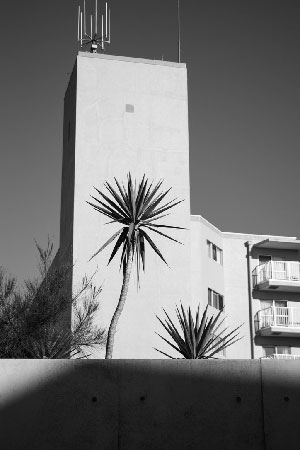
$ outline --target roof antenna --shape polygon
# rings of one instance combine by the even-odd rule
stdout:
[[[87,31],[86,20],[86,0],[83,0],[83,12],[79,5],[78,10],[78,28],[77,39],[81,47],[91,44],[90,51],[92,53],[97,53],[98,46],[103,53],[111,41],[110,8],[109,9],[106,1],[105,3],[105,19],[103,14],[101,14],[101,27],[100,34],[98,34],[98,0],[95,0],[95,8],[94,17],[91,13],[90,18],[90,29],[91,30]],[[93,31],[93,25],[94,27],[94,34]]]
[[[178,63],[182,62],[181,61],[181,38],[180,21],[180,0],[177,0],[178,19]]]

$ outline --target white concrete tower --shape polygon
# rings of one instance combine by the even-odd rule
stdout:
[[[63,166],[62,179],[60,253],[63,258],[69,257],[74,264],[73,288],[84,274],[90,274],[98,267],[96,282],[103,285],[99,322],[107,329],[119,297],[122,281],[118,259],[107,266],[112,246],[108,247],[89,263],[89,258],[117,229],[116,225],[105,225],[108,219],[98,213],[86,202],[94,192],[93,185],[102,191],[104,180],[112,182],[114,177],[125,182],[128,171],[139,181],[143,174],[156,181],[163,177],[165,189],[172,187],[169,199],[176,197],[185,201],[173,209],[169,217],[164,218],[160,222],[188,228],[169,234],[183,242],[183,246],[156,235],[152,235],[168,263],[169,268],[156,256],[150,246],[146,247],[146,273],[141,275],[141,289],[137,291],[135,270],[132,277],[126,303],[118,325],[113,358],[160,358],[159,354],[152,347],[166,348],[154,332],[162,332],[155,314],[162,315],[162,307],[173,312],[175,304],[181,302],[190,305],[190,201],[187,79],[185,64],[85,53],[79,52],[65,97]]]

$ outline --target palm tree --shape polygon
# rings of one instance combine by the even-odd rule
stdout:
[[[176,307],[176,312],[177,316],[183,336],[179,329],[174,324],[165,310],[164,311],[166,318],[164,322],[157,316],[158,319],[171,338],[173,343],[157,333],[161,338],[186,359],[207,359],[212,358],[218,353],[241,339],[237,331],[241,326],[237,327],[229,333],[227,327],[220,331],[220,329],[225,319],[224,317],[218,324],[222,311],[218,313],[216,317],[212,316],[208,320],[207,313],[208,305],[203,314],[200,322],[199,305],[196,313],[196,317],[194,322],[190,308],[186,312],[181,304],[181,308]],[[177,359],[162,351],[154,349],[172,359]]]
[[[167,264],[161,252],[148,234],[149,230],[175,242],[180,242],[159,230],[162,228],[177,229],[184,229],[180,227],[167,225],[157,224],[156,221],[167,215],[166,212],[182,201],[175,199],[163,204],[162,203],[170,189],[160,192],[160,190],[163,180],[154,185],[148,181],[144,175],[138,186],[136,181],[133,183],[130,172],[127,176],[127,183],[126,187],[115,179],[116,187],[114,188],[106,181],[104,185],[110,196],[106,195],[95,188],[102,200],[91,196],[98,204],[88,202],[95,210],[110,218],[112,223],[118,223],[123,226],[114,234],[110,238],[90,259],[90,260],[116,239],[115,245],[109,259],[108,265],[121,247],[120,269],[123,266],[123,281],[119,301],[111,321],[108,333],[106,348],[106,359],[111,359],[113,350],[114,338],[118,321],[122,312],[126,299],[133,262],[135,256],[136,264],[138,285],[139,287],[139,275],[141,266],[145,271],[145,243],[147,242],[157,255]]]

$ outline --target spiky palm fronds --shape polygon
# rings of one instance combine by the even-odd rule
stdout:
[[[141,266],[145,271],[145,243],[147,242],[157,255],[167,264],[165,259],[157,246],[149,236],[149,231],[153,232],[174,242],[180,242],[160,230],[165,228],[170,229],[184,229],[176,226],[157,224],[158,220],[168,215],[167,211],[183,201],[175,199],[164,203],[166,195],[169,193],[170,189],[160,192],[163,181],[161,179],[157,184],[149,183],[144,174],[140,183],[133,182],[130,172],[127,177],[127,185],[120,184],[115,177],[116,188],[106,182],[105,187],[109,195],[107,195],[95,188],[101,198],[92,197],[96,203],[87,202],[96,210],[110,219],[110,223],[118,223],[123,226],[114,234],[105,243],[91,258],[92,259],[111,243],[116,240],[114,247],[109,259],[108,264],[109,264],[121,248],[120,269],[123,265],[123,281],[119,301],[111,321],[108,333],[106,348],[106,359],[112,358],[113,347],[117,324],[123,309],[126,300],[133,261],[136,257],[137,281],[139,287],[139,276]]]
[[[178,352],[186,359],[207,359],[212,358],[218,353],[241,339],[237,331],[241,326],[236,327],[233,331],[228,332],[228,328],[224,328],[221,332],[220,329],[224,321],[224,317],[218,324],[222,311],[215,316],[207,317],[207,305],[200,322],[199,305],[196,314],[195,322],[189,307],[186,312],[181,303],[180,308],[176,305],[176,312],[182,333],[180,331],[173,322],[165,310],[164,311],[167,318],[163,321],[157,316],[159,321],[171,338],[173,343],[157,333],[165,342]],[[162,351],[154,349],[170,358],[177,359]]]
[[[97,203],[87,202],[97,211],[111,219],[110,223],[118,223],[123,225],[120,229],[105,242],[90,259],[94,258],[98,254],[111,243],[116,240],[115,245],[109,259],[108,264],[112,261],[119,249],[122,249],[120,264],[120,268],[123,264],[124,273],[128,260],[130,249],[132,249],[136,259],[137,276],[139,276],[141,266],[145,271],[145,243],[147,242],[159,257],[166,263],[165,259],[157,246],[150,237],[148,233],[149,230],[170,240],[180,243],[179,241],[161,231],[162,228],[173,229],[184,229],[177,226],[158,224],[155,222],[169,214],[165,213],[183,200],[174,199],[164,204],[161,204],[171,189],[160,192],[163,180],[154,185],[148,181],[144,175],[140,183],[133,182],[130,172],[127,177],[127,185],[120,184],[115,177],[116,188],[107,182],[103,183],[110,196],[108,196],[96,188],[96,190],[102,199],[91,196]]]

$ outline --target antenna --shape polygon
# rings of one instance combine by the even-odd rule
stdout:
[[[91,30],[87,31],[86,20],[86,0],[83,0],[83,11],[79,5],[78,10],[78,16],[77,39],[80,43],[80,47],[91,44],[90,51],[92,53],[97,53],[98,47],[100,47],[100,50],[104,52],[106,48],[110,43],[111,30],[110,21],[110,8],[108,8],[108,2],[105,2],[105,12],[101,16],[101,35],[98,35],[98,0],[95,0],[95,8],[94,15],[90,13],[90,29]],[[93,31],[93,23],[94,25],[94,34]],[[104,19],[104,15],[105,13],[105,21]]]
[[[182,62],[181,61],[181,38],[180,21],[180,0],[177,0],[178,19],[178,63]]]

